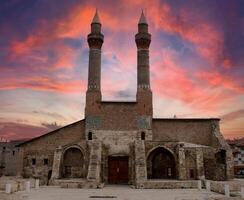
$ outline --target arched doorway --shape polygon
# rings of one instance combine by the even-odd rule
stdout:
[[[63,159],[63,177],[66,178],[80,178],[84,176],[83,172],[84,158],[84,157],[80,149],[75,147],[72,147],[68,149],[64,152]]]
[[[161,147],[158,147],[150,153],[147,160],[147,164],[148,178],[151,179],[172,179],[176,178],[175,161],[175,159],[173,155],[170,151],[165,148]]]

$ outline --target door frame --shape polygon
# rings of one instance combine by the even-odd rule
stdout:
[[[107,157],[107,180],[108,184],[129,184],[130,178],[130,157],[127,155],[111,155]],[[120,159],[121,157],[121,161],[126,162],[127,162],[127,179],[124,183],[122,180],[116,180],[119,182],[111,182],[110,177],[110,166],[109,162],[112,162],[113,158],[115,163],[117,159],[118,164],[117,162],[118,166],[120,161],[119,157]]]

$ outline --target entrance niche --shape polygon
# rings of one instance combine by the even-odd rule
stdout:
[[[84,158],[83,154],[80,149],[75,147],[70,147],[72,148],[67,149],[64,154],[63,157],[63,177],[66,178],[80,178],[84,177],[83,168],[84,162]]]
[[[127,156],[109,156],[108,159],[108,182],[111,184],[127,184],[129,180],[129,157]]]
[[[158,147],[149,154],[147,161],[147,168],[148,178],[151,179],[172,179],[176,178],[175,165],[176,165],[174,156],[173,155],[170,151],[165,148],[161,147]]]
[[[196,158],[190,151],[186,151],[185,153],[185,157],[186,171],[187,172],[186,175],[187,179],[196,179],[197,175],[196,170]]]

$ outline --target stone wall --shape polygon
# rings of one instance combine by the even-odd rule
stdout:
[[[211,145],[212,135],[212,128],[211,124],[212,120],[204,119],[177,119],[171,118],[173,119],[153,119],[152,129],[153,131],[153,140],[156,141],[162,141],[173,142],[171,141],[180,142],[186,142],[204,145]]]

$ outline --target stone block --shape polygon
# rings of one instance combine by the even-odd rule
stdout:
[[[25,184],[25,190],[28,194],[29,193],[31,188],[30,181],[26,181]]]
[[[35,182],[35,189],[39,189],[39,179],[36,179]]]
[[[211,191],[210,183],[211,182],[207,180],[206,183],[206,189],[207,191]]]
[[[241,190],[241,198],[243,198],[244,200],[244,187],[242,187]]]
[[[198,180],[198,190],[201,190],[202,188],[202,184],[201,180]]]
[[[225,184],[224,187],[225,195],[226,197],[230,197],[230,189],[229,185]]]
[[[6,184],[5,193],[10,194],[11,192],[11,185],[12,184],[8,183]]]

